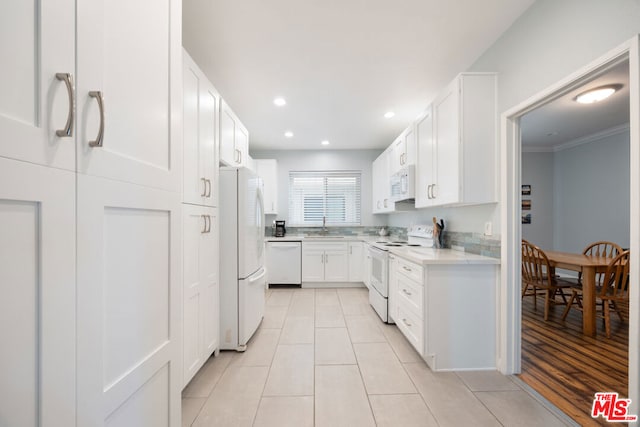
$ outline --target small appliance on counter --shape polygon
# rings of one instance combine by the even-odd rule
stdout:
[[[273,222],[275,222],[275,226],[274,237],[284,237],[286,233],[285,222],[284,220],[277,220]]]

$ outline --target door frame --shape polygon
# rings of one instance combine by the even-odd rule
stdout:
[[[521,206],[520,202],[521,168],[520,118],[529,112],[556,99],[584,83],[595,75],[624,60],[629,60],[630,89],[630,218],[640,218],[640,36],[639,34],[568,76],[501,114],[500,162],[502,166],[500,170],[501,232],[501,261],[502,269],[500,291],[498,361],[499,370],[506,374],[521,373],[521,273],[519,266],[521,255]],[[632,400],[631,413],[638,414],[640,393],[640,316],[640,291],[639,287],[640,269],[640,223],[632,220],[630,224],[630,247],[631,251],[629,325],[629,380],[628,397]]]

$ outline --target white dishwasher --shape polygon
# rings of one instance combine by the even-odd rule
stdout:
[[[288,241],[278,242],[270,241],[267,245],[267,276],[268,284],[301,285],[301,241]]]

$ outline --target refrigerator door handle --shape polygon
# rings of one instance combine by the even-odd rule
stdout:
[[[262,278],[266,275],[266,269],[262,268],[264,269],[261,269],[262,273],[255,277],[249,278],[249,283],[252,283]]]

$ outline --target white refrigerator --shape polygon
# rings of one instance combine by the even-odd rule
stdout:
[[[264,213],[262,189],[263,185],[261,178],[247,168],[221,167],[220,172],[220,209],[220,321],[221,349],[244,351],[249,340],[255,332],[263,318],[265,305],[266,273],[264,265]]]

